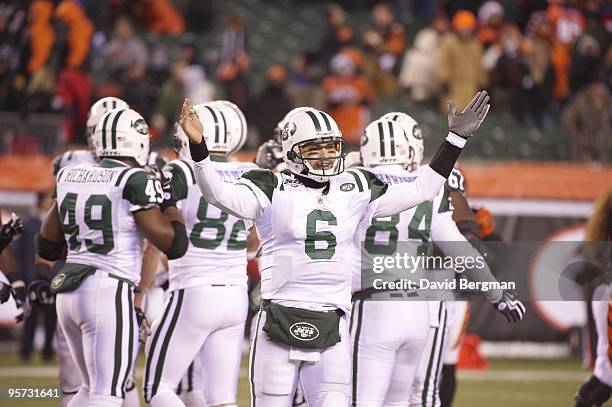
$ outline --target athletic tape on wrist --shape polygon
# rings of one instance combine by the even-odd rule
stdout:
[[[447,134],[446,140],[452,144],[457,147],[462,148],[464,147],[467,141],[468,140],[454,133],[449,131],[448,136]]]

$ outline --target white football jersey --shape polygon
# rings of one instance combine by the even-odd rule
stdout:
[[[93,153],[89,150],[69,150],[58,156],[54,159],[52,164],[53,170],[53,175],[56,176],[60,169],[64,167],[81,163],[85,163],[96,164],[96,158]]]
[[[262,246],[259,264],[262,277],[261,284],[262,299],[310,303],[341,308],[348,312],[350,308],[351,268],[353,252],[353,240],[356,229],[365,211],[370,207],[374,208],[379,204],[377,198],[385,193],[386,186],[378,181],[371,173],[358,169],[348,171],[330,178],[329,185],[324,188],[310,188],[288,171],[274,174],[267,170],[256,170],[247,172],[236,182],[248,187],[255,193],[263,208],[262,214],[255,222],[258,236]]]
[[[253,225],[252,221],[239,219],[211,205],[203,198],[195,180],[191,161],[175,160],[170,162],[166,169],[172,172],[172,186],[174,197],[183,215],[189,240],[189,246],[186,254],[181,258],[169,261],[170,291],[196,286],[218,284],[241,285],[246,286],[247,280],[246,272],[247,262],[247,239],[250,229]],[[224,182],[233,183],[246,171],[258,168],[254,163],[232,162],[221,162],[215,161],[213,166]]]
[[[62,168],[57,174],[56,183],[56,196],[60,218],[68,249],[66,262],[89,265],[129,280],[137,284],[140,279],[142,252],[142,238],[136,226],[132,212],[152,207],[163,200],[163,192],[158,180],[142,168],[132,167],[117,160],[103,159],[100,163],[94,164],[82,163]]]
[[[399,214],[383,218],[372,218],[371,212],[364,215],[359,225],[358,231],[355,235],[355,255],[353,259],[353,265],[352,292],[359,291],[361,287],[362,260],[366,264],[371,264],[371,257],[377,255],[392,256],[396,251],[399,242],[403,244],[410,241],[410,246],[406,245],[401,249],[408,248],[415,251],[415,255],[420,242],[431,242],[432,227],[444,227],[444,225],[433,221],[439,214],[452,211],[448,186],[446,183],[433,201],[427,201]],[[410,172],[404,169],[399,165],[385,165],[367,169],[377,176],[383,183],[392,184],[414,182],[419,175],[419,171]],[[368,259],[361,259],[362,254],[367,255]]]

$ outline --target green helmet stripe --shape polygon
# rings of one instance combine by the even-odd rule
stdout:
[[[327,114],[324,112],[320,111],[321,116],[322,116],[326,126],[326,131],[331,131],[332,129],[330,121]]]
[[[111,132],[111,148],[116,150],[117,146],[117,136],[116,131],[119,119],[125,110],[120,110],[122,111],[117,112],[112,123]]]
[[[394,135],[394,131],[393,124],[390,120],[388,123],[388,124],[390,135],[390,150],[391,156],[395,156],[395,152]]]
[[[319,132],[321,131],[321,126],[319,121],[315,114],[311,111],[305,111],[311,119],[313,122],[316,131]]]
[[[380,147],[380,156],[383,157],[385,156],[385,152],[384,135],[384,130],[383,125],[381,121],[379,121],[378,124],[379,139]]]
[[[219,124],[217,116],[214,110],[209,106],[205,106],[206,109],[208,109],[213,117],[213,118],[215,125],[215,133],[214,140],[216,144],[217,142],[218,144],[220,135],[219,134]]]
[[[226,119],[224,114],[223,111],[220,110],[219,112],[221,116],[223,124],[224,130],[224,143],[227,143],[227,139],[228,129]]]
[[[102,124],[102,145],[103,149],[106,149],[107,147],[106,136],[107,124],[108,120],[111,115],[110,114],[106,114],[108,115],[105,115],[104,120]]]

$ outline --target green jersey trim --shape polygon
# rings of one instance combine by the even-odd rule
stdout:
[[[347,173],[351,174],[354,178],[358,188],[359,192],[363,192],[363,184],[358,174],[353,171],[355,170],[348,170]]]
[[[175,161],[171,161],[163,170],[168,171],[172,174],[171,184],[172,192],[172,198],[176,200],[182,200],[187,198],[188,192],[188,184],[186,171],[183,167],[182,163]]]
[[[241,177],[249,181],[263,192],[271,203],[274,189],[278,186],[278,180],[274,173],[269,170],[259,169],[254,169],[248,171],[244,173]]]
[[[451,206],[450,189],[448,185],[448,181],[444,184],[443,189],[443,196],[442,196],[440,205],[437,213],[441,213],[451,211]]]
[[[129,175],[123,189],[123,198],[132,204],[135,205],[147,207],[151,205],[151,201],[149,196],[146,192],[147,183],[151,180],[155,180],[155,176],[141,169],[136,169],[136,171]]]
[[[355,177],[360,193],[363,189],[359,175],[358,177],[358,173],[362,175],[366,182],[367,186],[370,191],[370,198],[369,203],[377,199],[383,195],[387,191],[388,185],[377,178],[374,173],[360,168],[355,168],[355,169],[347,171],[348,172]]]

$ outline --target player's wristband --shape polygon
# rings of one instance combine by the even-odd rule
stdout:
[[[448,141],[444,141],[440,146],[436,153],[429,163],[429,167],[439,174],[444,178],[448,178],[462,150],[461,148],[454,145]]]
[[[467,141],[468,140],[464,138],[450,131],[449,130],[448,136],[447,134],[446,140],[452,144],[457,147],[462,148],[464,147]]]
[[[206,144],[203,138],[199,144],[195,144],[190,141],[189,146],[191,157],[194,162],[199,162],[205,159],[209,156],[209,152]]]

